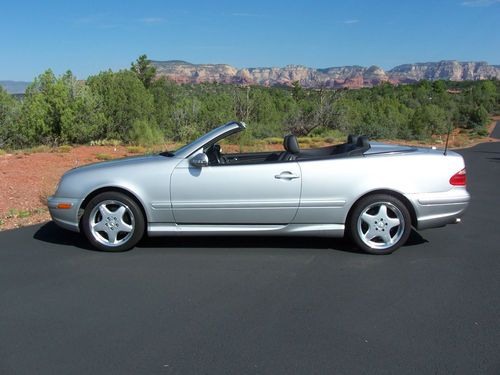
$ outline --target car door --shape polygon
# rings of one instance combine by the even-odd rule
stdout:
[[[198,167],[191,166],[188,159],[184,159],[174,170],[171,176],[171,200],[174,217],[177,223],[192,224],[286,224],[292,221],[298,209],[301,187],[301,174],[299,164],[293,161],[287,162],[238,165],[221,165]]]

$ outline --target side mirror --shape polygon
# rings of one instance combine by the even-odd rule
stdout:
[[[208,156],[204,153],[199,153],[192,157],[189,162],[190,164],[191,165],[198,168],[205,167],[209,165],[209,161]]]

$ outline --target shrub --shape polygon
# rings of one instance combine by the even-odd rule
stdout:
[[[477,135],[482,137],[486,137],[489,136],[489,132],[488,130],[483,128],[484,129],[480,129],[476,131]]]
[[[111,155],[104,153],[99,153],[94,155],[96,159],[104,161],[113,159],[114,157]]]
[[[283,143],[283,138],[279,137],[269,137],[264,139],[265,143],[270,144],[279,144]]]
[[[144,120],[135,120],[133,123],[128,135],[130,142],[136,145],[152,146],[156,144],[163,143],[164,139],[159,129],[155,123]]]
[[[122,144],[123,143],[119,140],[115,139],[100,139],[98,140],[94,140],[90,142],[90,145],[93,146],[112,146],[116,147]]]
[[[56,150],[56,152],[61,153],[69,153],[73,148],[72,146],[68,145],[61,145],[63,146],[59,146]]]
[[[308,145],[312,143],[313,143],[313,139],[309,137],[298,137],[298,142],[302,144]]]
[[[25,218],[31,216],[31,212],[26,210],[23,210],[19,211],[19,212],[17,217],[21,218]]]
[[[52,148],[46,145],[41,145],[28,149],[29,154],[30,153],[43,153],[50,152]]]
[[[17,209],[9,209],[6,217],[9,218],[16,218],[18,216],[19,212]]]
[[[140,146],[128,146],[126,149],[128,153],[137,154],[142,154],[146,153],[146,149],[144,147]]]

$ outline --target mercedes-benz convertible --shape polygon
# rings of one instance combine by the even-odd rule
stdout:
[[[358,248],[372,254],[388,254],[402,246],[408,239],[412,228],[419,230],[458,222],[470,199],[466,186],[466,172],[463,158],[455,152],[371,142],[364,136],[349,136],[345,143],[314,149],[301,149],[295,135],[286,135],[281,152],[223,153],[220,144],[222,140],[247,128],[243,122],[230,122],[213,130],[191,143],[173,152],[165,152],[155,155],[128,158],[79,167],[64,174],[54,195],[47,200],[53,221],[63,228],[83,233],[95,248],[108,251],[123,251],[134,247],[146,234],[150,236],[236,235],[255,236],[314,236],[337,237],[348,235]]]

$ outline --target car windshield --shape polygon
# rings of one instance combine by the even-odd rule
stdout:
[[[193,144],[197,143],[202,144],[206,143],[219,133],[221,129],[230,126],[234,124],[235,123],[229,123],[224,125],[223,125],[213,129],[207,133],[203,135],[197,139],[185,145],[174,151],[165,151],[161,153],[160,154],[160,155],[168,157],[172,157],[176,155],[181,153]]]

